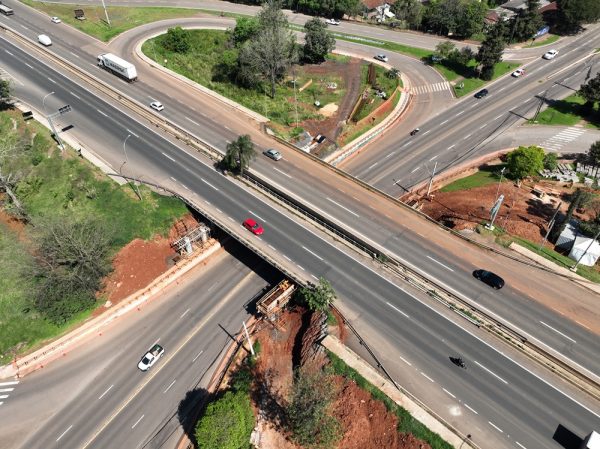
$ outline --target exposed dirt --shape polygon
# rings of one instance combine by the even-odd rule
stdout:
[[[262,386],[254,396],[255,408],[260,409],[265,419],[258,422],[261,430],[260,449],[302,449],[291,441],[284,425],[285,421],[283,410],[293,376],[293,361],[295,353],[307,353],[307,348],[297,348],[298,342],[306,343],[314,332],[306,321],[306,315],[303,310],[297,309],[283,314],[277,328],[267,324],[256,336],[262,347],[255,371],[255,377]],[[388,411],[384,404],[373,399],[370,394],[361,389],[354,383],[336,375],[334,382],[337,387],[338,395],[332,406],[332,414],[340,420],[343,431],[343,437],[337,447],[343,449],[430,449],[429,445],[417,440],[411,435],[404,435],[397,432],[397,417]],[[336,329],[340,334],[345,335],[345,331]],[[338,317],[338,324],[343,321]]]
[[[21,221],[8,214],[2,209],[0,207],[0,222],[6,225],[11,231],[15,233],[18,239],[21,240],[25,239],[25,233],[26,225]],[[0,195],[0,202],[3,199]]]

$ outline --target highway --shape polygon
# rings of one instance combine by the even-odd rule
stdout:
[[[231,225],[239,224],[246,216],[256,216],[265,225],[266,233],[258,243],[267,252],[286,258],[308,276],[324,276],[330,280],[341,297],[361,319],[386,332],[392,345],[413,358],[414,363],[433,375],[438,372],[453,394],[466,398],[468,405],[478,414],[465,410],[464,420],[456,425],[467,434],[475,422],[487,439],[491,428],[488,421],[502,429],[494,438],[500,443],[494,447],[513,447],[513,439],[528,448],[559,447],[551,440],[553,431],[559,422],[581,435],[598,426],[598,416],[523,369],[460,327],[451,324],[424,304],[422,299],[412,296],[368,267],[364,260],[351,257],[307,229],[218,173],[208,164],[150,131],[127,113],[119,111],[57,73],[53,73],[35,57],[30,57],[2,40],[6,66],[9,73],[17,73],[24,85],[16,88],[17,94],[41,109],[41,97],[36,95],[26,96],[30,85],[38,86],[39,91],[55,91],[46,107],[53,109],[68,101],[75,111],[67,118],[79,133],[104,142],[99,149],[107,160],[122,161],[120,153],[123,140],[129,132],[140,137],[127,142],[128,164],[170,185],[178,185],[181,192],[187,188],[193,197],[214,208],[221,219]],[[465,375],[453,369],[447,359],[459,350],[471,365],[472,375],[478,379],[465,383]],[[87,436],[69,431],[64,438],[70,434],[78,442],[85,441]],[[58,425],[52,425],[53,436],[65,430]],[[102,447],[102,439],[98,439],[89,447]],[[478,431],[474,437],[475,441],[483,442]],[[561,410],[553,410],[554,404],[562,404]],[[85,128],[78,122],[85,116]],[[521,398],[517,403],[509,398]],[[36,68],[28,71],[27,64]]]

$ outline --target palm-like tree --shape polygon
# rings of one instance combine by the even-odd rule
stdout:
[[[248,168],[250,163],[255,158],[254,146],[250,136],[247,135],[240,136],[234,141],[228,144],[226,148],[226,153],[223,159],[223,162],[226,167],[235,172],[242,173]]]

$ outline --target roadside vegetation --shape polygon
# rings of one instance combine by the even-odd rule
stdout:
[[[126,31],[148,23],[169,19],[191,17],[198,14],[200,10],[194,9],[159,7],[137,7],[107,6],[107,10],[110,21],[110,26],[106,20],[106,15],[102,6],[67,4],[48,3],[31,0],[21,0],[21,2],[49,15],[58,17],[64,22],[85,33],[105,42]],[[74,9],[82,9],[87,20],[79,20],[74,17]]]
[[[480,168],[476,173],[459,179],[447,185],[440,189],[441,192],[451,192],[464,190],[468,190],[473,188],[480,187],[496,183],[498,183],[500,179],[500,170],[506,165],[495,165],[491,166],[485,166]],[[506,177],[504,181],[508,181]]]
[[[188,211],[179,200],[158,195],[143,187],[139,189],[141,202],[128,185],[120,187],[69,149],[62,153],[46,129],[34,121],[24,122],[19,112],[10,109],[0,113],[0,199],[0,203],[6,215],[0,239],[0,259],[8,262],[0,266],[0,289],[9,293],[0,297],[0,364],[6,363],[15,352],[22,352],[47,339],[55,337],[88,316],[102,298],[96,296],[102,285],[103,278],[111,269],[111,259],[120,248],[135,238],[149,239],[156,234],[165,234],[175,220]]]

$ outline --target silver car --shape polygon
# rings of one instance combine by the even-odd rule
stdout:
[[[278,161],[283,158],[280,152],[274,149],[269,149],[263,153],[270,158],[276,161]]]

